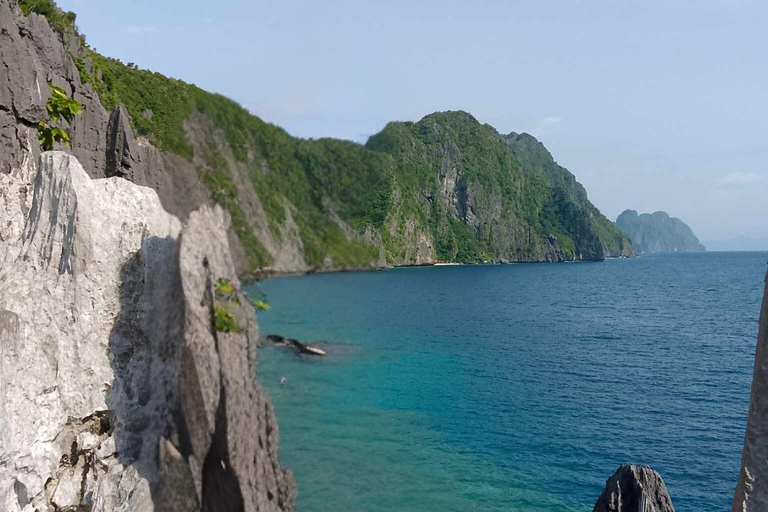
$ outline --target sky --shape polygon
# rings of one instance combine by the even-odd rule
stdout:
[[[702,240],[730,238],[737,235],[768,239],[768,2],[742,0],[585,1],[581,0],[422,0],[376,2],[343,0],[222,0],[215,2],[196,0],[58,0],[60,7],[78,12],[77,23],[90,45],[105,55],[190,82],[232,98],[258,116],[300,137],[337,137],[363,142],[391,121],[416,121],[433,111],[464,110],[503,133],[527,131],[541,140],[560,164],[569,169],[586,188],[593,203],[613,221],[625,208],[646,212],[664,210],[688,223]]]

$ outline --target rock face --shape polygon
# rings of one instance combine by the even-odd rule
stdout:
[[[221,278],[238,283],[227,240],[228,216],[218,207],[192,212],[184,226],[177,218],[165,212],[155,191],[118,178],[91,180],[74,157],[61,152],[43,153],[37,171],[28,153],[10,174],[0,174],[0,341],[0,510],[87,510],[100,511],[203,510],[292,511],[296,489],[291,475],[277,460],[277,426],[269,399],[254,377],[258,331],[254,311],[243,296],[232,314],[241,327],[237,333],[216,332],[213,326],[214,283]]]
[[[652,214],[645,213],[638,215],[637,211],[631,210],[626,210],[617,218],[616,225],[627,236],[638,253],[704,252],[705,248],[699,241],[689,226],[679,219],[671,217],[665,212],[659,211]]]
[[[7,172],[21,165],[23,150],[39,152],[36,137],[36,126],[39,121],[47,119],[45,104],[51,93],[46,83],[50,82],[63,89],[84,106],[83,113],[75,119],[71,132],[72,138],[72,149],[87,170],[103,174],[106,154],[106,131],[108,116],[101,105],[98,96],[88,87],[83,86],[69,50],[49,26],[45,18],[38,15],[23,16],[14,1],[0,0],[0,65],[0,172]]]
[[[391,155],[395,162],[393,192],[387,221],[388,261],[413,263],[413,254],[426,250],[432,260],[472,262],[493,261],[503,262],[592,260],[635,255],[629,241],[588,199],[586,192],[571,173],[557,164],[543,145],[530,135],[512,133],[505,136],[462,111],[432,113],[415,123],[392,122],[368,140],[366,148]],[[419,244],[422,233],[429,244]]]
[[[754,512],[768,510],[768,275],[761,311],[749,410],[742,459],[742,465],[732,507],[732,512]]]
[[[20,167],[25,153],[39,154],[36,132],[37,122],[47,119],[45,103],[50,96],[48,82],[63,89],[83,105],[83,113],[75,118],[70,130],[72,148],[58,147],[76,156],[90,177],[122,176],[138,184],[155,188],[166,210],[183,219],[210,199],[208,191],[201,182],[196,169],[182,158],[162,152],[148,144],[139,144],[136,140],[124,107],[117,106],[111,115],[105,110],[91,85],[82,83],[79,71],[73,60],[73,55],[90,61],[77,37],[66,44],[50,27],[44,17],[36,14],[24,16],[13,1],[0,0],[0,86],[0,173],[7,173]]]
[[[607,480],[605,489],[593,508],[593,512],[674,512],[674,507],[661,476],[649,467],[642,467],[631,465],[621,465],[614,475]]]

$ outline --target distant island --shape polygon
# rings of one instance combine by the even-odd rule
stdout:
[[[627,209],[617,217],[616,225],[630,240],[637,253],[702,252],[706,250],[695,235],[690,227],[678,218],[670,217],[665,211],[657,211],[652,214],[646,213],[640,214],[636,211]]]

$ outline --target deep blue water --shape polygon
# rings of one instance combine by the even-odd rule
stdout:
[[[294,470],[299,484],[298,511],[496,511],[590,511],[608,478],[622,462],[652,465],[664,477],[678,512],[728,510],[738,473],[750,388],[759,309],[768,253],[708,253],[652,256],[592,263],[406,268],[380,272],[318,275],[272,279],[262,283],[273,309],[259,316],[263,332],[294,336],[303,340],[328,340],[329,357],[320,360],[297,356],[285,349],[271,346],[260,351],[259,375],[273,397],[281,430],[280,459]]]

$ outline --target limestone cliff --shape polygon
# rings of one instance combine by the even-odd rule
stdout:
[[[232,314],[241,327],[237,332],[219,332],[213,327],[214,284],[219,278],[238,283],[227,240],[228,216],[218,207],[191,212],[185,224],[164,211],[155,191],[117,177],[91,180],[75,158],[62,152],[43,153],[37,166],[30,153],[20,152],[20,166],[0,176],[0,413],[0,509],[9,511],[90,510],[97,511],[292,510],[296,491],[291,473],[280,466],[277,457],[277,427],[269,398],[254,378],[258,331],[252,306],[240,295]]]
[[[393,175],[394,193],[387,219],[388,240],[395,242],[388,248],[391,261],[408,260],[407,249],[415,246],[415,233],[424,234],[434,258],[444,261],[548,261],[601,260],[607,257],[635,256],[630,243],[587,198],[586,192],[570,172],[556,164],[542,144],[528,134],[502,136],[492,126],[480,124],[469,112],[436,112],[415,123],[389,123],[384,130],[368,139],[366,148],[392,155],[395,160]]]

